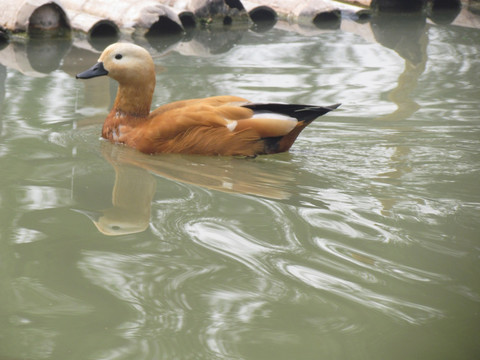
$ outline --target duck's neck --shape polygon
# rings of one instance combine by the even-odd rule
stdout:
[[[151,103],[155,85],[154,81],[149,83],[133,84],[124,85],[120,83],[114,104],[112,108],[111,112],[122,116],[126,116],[136,118],[146,118],[150,112]]]

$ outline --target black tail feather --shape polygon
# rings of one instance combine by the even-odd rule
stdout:
[[[300,121],[310,122],[323,115],[339,107],[342,104],[336,104],[328,106],[321,106],[307,105],[295,104],[273,103],[250,103],[241,106],[254,110],[255,113],[260,113],[265,112],[283,114],[296,119]]]

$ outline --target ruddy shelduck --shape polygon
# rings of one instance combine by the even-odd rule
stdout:
[[[121,143],[148,154],[163,153],[182,153],[212,155],[236,155],[252,157],[257,155],[284,152],[290,148],[301,131],[315,119],[337,108],[340,104],[329,106],[318,106],[278,103],[256,103],[237,96],[217,96],[198,99],[183,100],[160,106],[157,110],[150,111],[156,80],[153,60],[148,51],[141,47],[130,43],[115,43],[105,49],[96,64],[89,69],[76,75],[76,78],[85,79],[107,75],[120,83],[113,107],[105,120],[102,131],[102,137],[114,143]]]

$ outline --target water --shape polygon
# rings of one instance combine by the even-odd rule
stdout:
[[[257,101],[281,101],[327,105],[342,101],[342,107],[318,120],[304,131],[289,153],[251,159],[174,155],[148,156],[99,140],[100,127],[115,94],[115,85],[105,78],[79,81],[73,75],[91,66],[98,57],[86,42],[12,43],[0,52],[1,103],[0,128],[0,290],[0,359],[477,359],[480,353],[480,269],[479,262],[480,170],[479,73],[480,31],[473,29],[417,23],[407,29],[379,21],[362,25],[346,22],[341,30],[331,31],[295,28],[287,32],[280,25],[264,33],[245,31],[199,34],[191,40],[167,46],[139,41],[150,49],[158,66],[154,106],[184,98],[233,93]]]

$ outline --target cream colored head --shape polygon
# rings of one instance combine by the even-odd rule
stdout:
[[[132,86],[136,86],[155,83],[155,70],[153,60],[148,51],[141,47],[130,43],[116,43],[109,46],[104,50],[96,64],[89,69],[81,73],[77,74],[76,78],[83,79],[87,79],[106,75],[118,81],[121,85]]]
[[[101,55],[97,63],[87,70],[75,76],[79,79],[88,79],[100,76],[108,76],[118,81],[120,85],[112,111],[125,113],[135,116],[145,116],[149,114],[151,103],[156,81],[155,76],[155,69],[153,60],[148,51],[141,47],[130,43],[116,43],[107,47]]]
[[[102,63],[104,68],[108,73],[108,76],[116,80],[122,84],[134,84],[138,82],[144,83],[146,81],[155,77],[154,68],[154,64],[151,56],[148,51],[141,47],[130,43],[115,43],[106,48],[101,55],[98,61]]]

